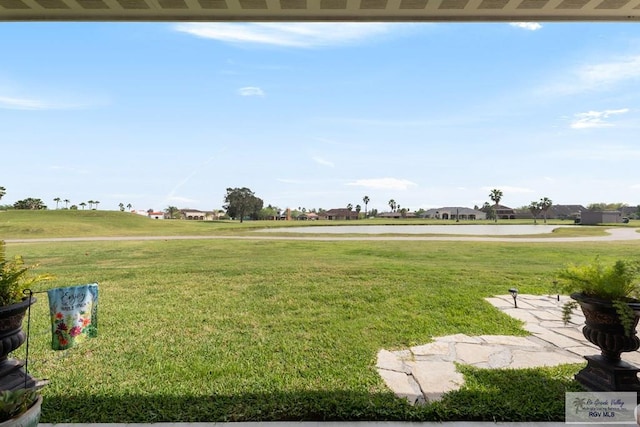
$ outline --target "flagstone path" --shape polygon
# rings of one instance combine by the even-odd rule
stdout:
[[[561,308],[568,297],[525,295],[517,296],[518,308],[514,308],[514,301],[510,294],[485,299],[490,303],[507,314],[524,322],[524,329],[530,332],[530,336],[524,337],[493,335],[471,336],[460,334],[434,338],[433,342],[403,350],[390,351],[382,349],[378,354],[376,368],[388,387],[400,397],[406,398],[412,405],[440,399],[443,393],[459,389],[464,381],[462,374],[456,371],[454,362],[484,368],[526,368],[585,362],[583,356],[599,354],[600,350],[585,339],[581,331],[585,320],[579,309],[575,311],[570,323],[566,325],[562,322]],[[640,366],[640,351],[622,354],[623,360]]]

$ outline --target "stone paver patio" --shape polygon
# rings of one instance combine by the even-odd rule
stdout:
[[[403,350],[395,351],[382,350],[378,353],[376,368],[388,387],[401,397],[406,398],[412,405],[440,399],[443,393],[460,388],[464,381],[462,374],[456,371],[455,362],[483,368],[523,368],[585,362],[583,356],[599,354],[600,350],[585,339],[581,331],[584,324],[584,318],[579,309],[574,312],[570,324],[564,325],[561,308],[568,297],[523,295],[517,297],[517,309],[510,294],[486,299],[489,303],[513,317],[524,322],[524,329],[530,332],[530,336],[522,337],[494,335],[470,336],[459,334],[434,338],[433,342]],[[622,354],[623,360],[640,366],[640,352],[631,352]]]

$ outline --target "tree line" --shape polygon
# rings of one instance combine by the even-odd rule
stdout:
[[[244,219],[274,219],[282,216],[282,210],[269,204],[265,208],[263,200],[247,187],[227,188],[223,207],[227,217],[244,221]],[[488,219],[498,220],[497,210],[504,195],[501,189],[493,188],[488,196],[493,204],[486,201],[482,207],[474,206],[474,209],[485,212]],[[519,209],[527,209],[531,212],[535,224],[541,213],[546,224],[547,214],[553,203],[549,197],[543,197],[537,200]],[[5,209],[9,208],[31,210],[42,210],[49,209],[41,199],[29,197],[18,201],[11,205],[0,206]],[[56,203],[56,209],[59,209],[60,203],[64,203],[64,209],[76,210],[82,208],[96,209],[101,201],[93,200],[69,206],[70,200],[57,197],[52,200]],[[619,210],[624,207],[628,207],[627,203],[608,203],[600,202],[587,205],[586,210]],[[321,215],[325,210],[321,208],[317,209],[307,209],[303,207],[299,207],[290,211],[292,218],[311,212]],[[388,204],[392,212],[400,212],[403,217],[409,211],[408,207],[402,207],[393,199],[389,199]],[[371,200],[366,194],[362,199],[364,206],[364,217],[376,216],[378,212],[374,209],[369,212],[368,205]],[[173,205],[164,210],[167,218],[177,218],[179,214],[179,209]],[[363,207],[359,204],[348,203],[346,207],[350,211],[355,210],[359,219]],[[130,204],[119,203],[119,211],[125,211],[125,207],[130,210],[133,206]],[[6,194],[6,188],[0,185],[0,201]],[[423,213],[424,209],[416,210],[416,214]]]

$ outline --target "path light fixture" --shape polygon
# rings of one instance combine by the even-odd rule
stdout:
[[[511,288],[510,287],[509,292],[513,298],[515,308],[519,308],[517,306],[517,304],[518,288]]]

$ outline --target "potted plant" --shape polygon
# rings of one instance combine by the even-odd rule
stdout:
[[[26,375],[16,375],[16,370],[21,370],[22,362],[7,358],[8,354],[20,347],[26,341],[26,336],[22,329],[22,322],[27,308],[35,302],[35,298],[26,296],[24,292],[36,283],[50,279],[51,275],[45,274],[35,275],[30,272],[36,265],[27,265],[22,257],[18,255],[10,259],[6,257],[4,241],[0,240],[0,390],[6,390],[24,386],[18,377]]]
[[[558,273],[557,290],[562,293],[569,294],[573,300],[565,304],[563,311],[565,323],[570,319],[571,311],[579,305],[585,316],[584,336],[590,342],[600,348],[601,356],[586,356],[588,366],[576,375],[576,379],[589,389],[605,391],[640,391],[640,383],[637,377],[639,369],[621,360],[621,353],[637,350],[640,346],[640,340],[636,335],[636,328],[640,314],[640,302],[637,298],[640,294],[640,265],[639,261],[618,260],[611,264],[604,265],[597,257],[593,262],[579,265],[570,264]]]
[[[24,389],[6,390],[0,391],[0,427],[34,427],[38,425],[41,412],[42,397],[37,390],[30,388]]]

